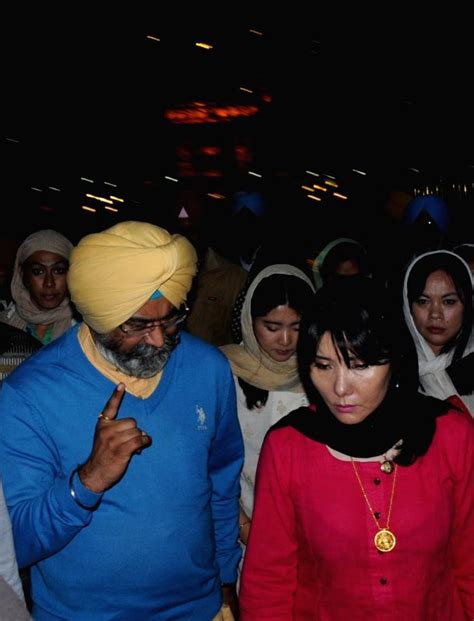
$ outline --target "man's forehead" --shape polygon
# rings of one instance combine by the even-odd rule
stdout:
[[[149,320],[165,318],[176,310],[175,306],[165,297],[160,297],[160,298],[148,301],[132,315],[131,319],[144,319]]]

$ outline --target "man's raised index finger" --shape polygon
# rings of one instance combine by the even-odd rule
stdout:
[[[102,414],[101,419],[106,421],[115,419],[117,415],[121,402],[125,393],[125,386],[123,383],[119,383],[114,390],[110,398],[107,402],[101,414]]]

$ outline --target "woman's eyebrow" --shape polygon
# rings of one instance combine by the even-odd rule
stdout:
[[[68,261],[64,260],[59,260],[61,261],[45,262],[34,261],[32,262],[25,262],[23,265],[26,267],[30,267],[30,268],[39,266],[40,267],[52,267],[62,265],[68,265]]]

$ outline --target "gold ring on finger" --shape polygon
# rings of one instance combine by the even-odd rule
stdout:
[[[97,417],[105,422],[110,422],[114,419],[110,418],[101,412]]]

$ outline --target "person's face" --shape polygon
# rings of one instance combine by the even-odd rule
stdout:
[[[126,374],[134,377],[147,378],[153,377],[163,369],[167,362],[171,353],[179,341],[178,328],[173,322],[177,312],[174,306],[165,298],[149,301],[123,324],[108,334],[93,334],[96,344],[101,354]],[[155,322],[162,325],[149,325]]]
[[[391,368],[389,363],[381,365],[368,366],[362,361],[356,358],[350,360],[350,369],[346,365],[339,350],[335,348],[330,335],[327,331],[321,336],[315,358],[315,362],[311,365],[310,372],[311,381],[336,419],[345,424],[357,424],[366,419],[382,402],[388,390],[391,374]]]
[[[359,265],[357,261],[353,259],[347,259],[347,260],[340,262],[335,270],[335,274],[339,276],[353,276],[359,274],[360,270]]]
[[[423,292],[419,298],[412,303],[411,310],[415,325],[418,331],[424,338],[435,355],[439,354],[444,346],[456,336],[462,327],[464,305],[457,292],[451,276],[442,269],[429,274]]]
[[[67,281],[68,263],[66,259],[59,254],[41,250],[34,253],[28,257],[21,267],[23,283],[27,289],[34,304],[41,310],[52,310],[59,306],[67,294]]]
[[[253,323],[254,331],[258,344],[264,352],[276,362],[285,362],[296,352],[301,316],[293,309],[285,305],[280,305],[263,316],[255,318]]]
[[[173,327],[165,330],[157,326],[145,335],[129,333],[124,333],[119,326],[110,333],[110,337],[114,343],[117,351],[121,353],[126,353],[132,351],[140,342],[158,349],[164,347],[166,334],[173,335],[177,332],[177,327]],[[169,300],[163,297],[154,300],[150,300],[141,307],[125,324],[138,325],[142,324],[145,325],[151,322],[165,320],[173,316],[176,310]]]

